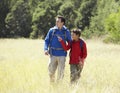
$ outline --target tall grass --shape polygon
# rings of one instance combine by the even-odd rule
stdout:
[[[43,46],[43,42],[42,40],[38,40],[18,39],[1,39],[0,42],[0,93],[120,93],[120,69],[119,65],[120,63],[120,45],[109,44],[105,44],[103,43],[99,40],[87,40],[88,54],[82,73],[82,76],[79,82],[76,86],[71,86],[69,82],[70,80],[69,78],[70,74],[68,60],[69,60],[67,56],[67,58],[65,71],[65,75],[62,83],[58,84],[57,83],[50,85],[49,82],[48,72],[47,69],[49,57],[44,55]]]

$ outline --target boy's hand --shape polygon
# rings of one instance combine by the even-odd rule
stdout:
[[[62,38],[59,36],[57,36],[58,40],[61,41],[62,41]]]
[[[82,58],[79,63],[79,64],[82,68],[84,65],[84,59]]]
[[[82,57],[81,62],[84,63],[84,59]]]
[[[80,67],[83,67],[84,65],[84,63],[83,62],[79,62]]]

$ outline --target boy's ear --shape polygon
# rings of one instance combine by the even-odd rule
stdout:
[[[80,37],[77,33],[76,36]]]

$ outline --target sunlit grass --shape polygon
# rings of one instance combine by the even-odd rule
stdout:
[[[87,57],[79,84],[75,86],[70,86],[69,78],[70,74],[68,60],[68,56],[67,59],[65,71],[65,75],[62,83],[58,84],[56,83],[51,86],[50,87],[48,73],[47,69],[49,57],[44,55],[43,46],[43,42],[42,40],[38,40],[18,39],[1,39],[0,42],[0,93],[120,93],[120,66],[119,68],[120,60],[120,45],[109,44],[105,44],[103,43],[99,40],[87,40],[88,53],[88,57]]]

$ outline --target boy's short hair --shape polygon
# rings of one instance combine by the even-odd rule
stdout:
[[[65,18],[63,16],[59,15],[58,14],[57,18],[61,19],[61,22],[64,22],[64,26],[65,24]]]
[[[81,29],[74,29],[70,31],[73,33],[74,33],[80,37],[81,35]]]

